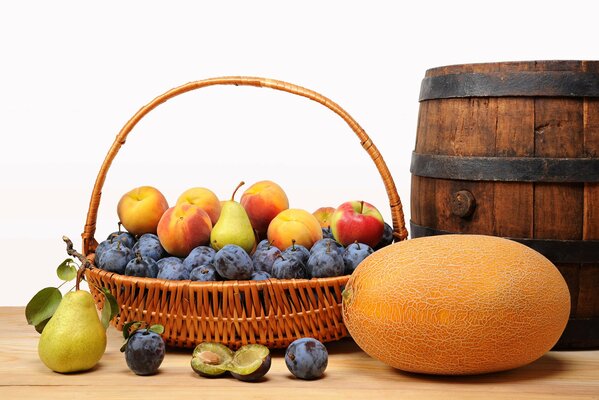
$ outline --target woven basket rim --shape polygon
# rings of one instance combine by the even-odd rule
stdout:
[[[302,279],[284,279],[272,278],[265,280],[258,281],[250,280],[233,280],[211,281],[172,280],[157,278],[130,276],[104,270],[92,264],[91,266],[86,269],[89,273],[112,280],[117,283],[127,283],[144,282],[156,284],[157,282],[164,286],[182,285],[187,286],[195,286],[199,287],[203,286],[218,287],[225,289],[232,287],[244,287],[249,285],[258,286],[276,285],[281,286],[296,286],[300,285],[317,286],[322,283],[329,284],[343,283],[349,279],[350,275],[342,275],[334,277]]]

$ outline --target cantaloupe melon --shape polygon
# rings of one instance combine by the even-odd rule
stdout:
[[[366,258],[351,276],[343,294],[343,314],[344,322],[356,343],[369,355],[401,370],[433,374],[475,374],[506,370],[527,364],[539,358],[557,342],[567,323],[570,309],[570,297],[566,283],[554,265],[538,252],[516,242],[496,237],[477,235],[444,235],[407,240],[385,247]]]

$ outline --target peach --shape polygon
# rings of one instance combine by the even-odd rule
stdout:
[[[195,205],[187,204],[181,204],[168,209],[163,215],[158,224],[157,233],[160,242],[166,251],[170,254],[179,257],[186,257],[195,247],[208,244],[212,227],[211,219],[205,211]]]
[[[268,180],[258,182],[249,187],[243,194],[240,200],[241,205],[243,206],[247,213],[253,228],[255,229],[260,237],[264,237],[267,232],[270,223],[280,212],[289,208],[288,198],[282,188],[277,184]]]
[[[313,214],[316,218],[320,224],[321,228],[329,228],[332,215],[335,211],[336,209],[332,207],[321,207],[316,210]]]
[[[310,249],[315,242],[323,238],[322,229],[316,217],[307,211],[299,209],[287,209],[278,214],[271,222],[267,231],[268,240],[281,250],[283,250],[292,245],[293,241],[298,244]]]
[[[218,220],[221,210],[221,203],[217,196],[209,189],[201,187],[196,187],[187,190],[179,196],[176,205],[185,204],[191,204],[199,207],[205,211],[210,217],[212,225],[215,225]]]
[[[141,235],[145,233],[156,233],[158,224],[160,219],[169,206],[166,199],[160,191],[153,187],[149,186],[143,186],[134,189],[124,194],[119,201],[117,208],[117,213],[120,221],[127,231],[134,235]]]

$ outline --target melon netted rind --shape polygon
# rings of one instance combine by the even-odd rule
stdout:
[[[556,267],[541,254],[519,243],[497,237],[478,235],[444,235],[409,240],[393,244],[374,253],[359,265],[347,284],[343,304],[344,322],[354,340],[369,355],[401,370],[433,374],[476,374],[512,369],[529,363],[539,358],[555,344],[564,330],[570,311],[570,297],[566,283]]]

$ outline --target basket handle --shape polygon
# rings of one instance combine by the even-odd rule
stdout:
[[[350,127],[359,138],[362,146],[367,152],[375,164],[382,178],[389,199],[394,233],[394,237],[398,240],[403,240],[407,238],[408,233],[406,229],[401,202],[391,174],[379,151],[366,133],[356,121],[343,109],[333,101],[311,90],[292,84],[277,80],[255,77],[238,77],[232,76],[215,78],[190,82],[174,88],[155,98],[141,109],[125,124],[116,137],[103,162],[95,182],[91,197],[85,226],[82,235],[83,243],[82,247],[83,253],[87,255],[97,244],[94,237],[96,227],[97,215],[102,189],[108,170],[120,148],[125,142],[128,135],[135,125],[148,113],[162,103],[174,97],[189,91],[215,85],[227,85],[264,87],[282,91],[305,97],[321,104],[338,114]]]

